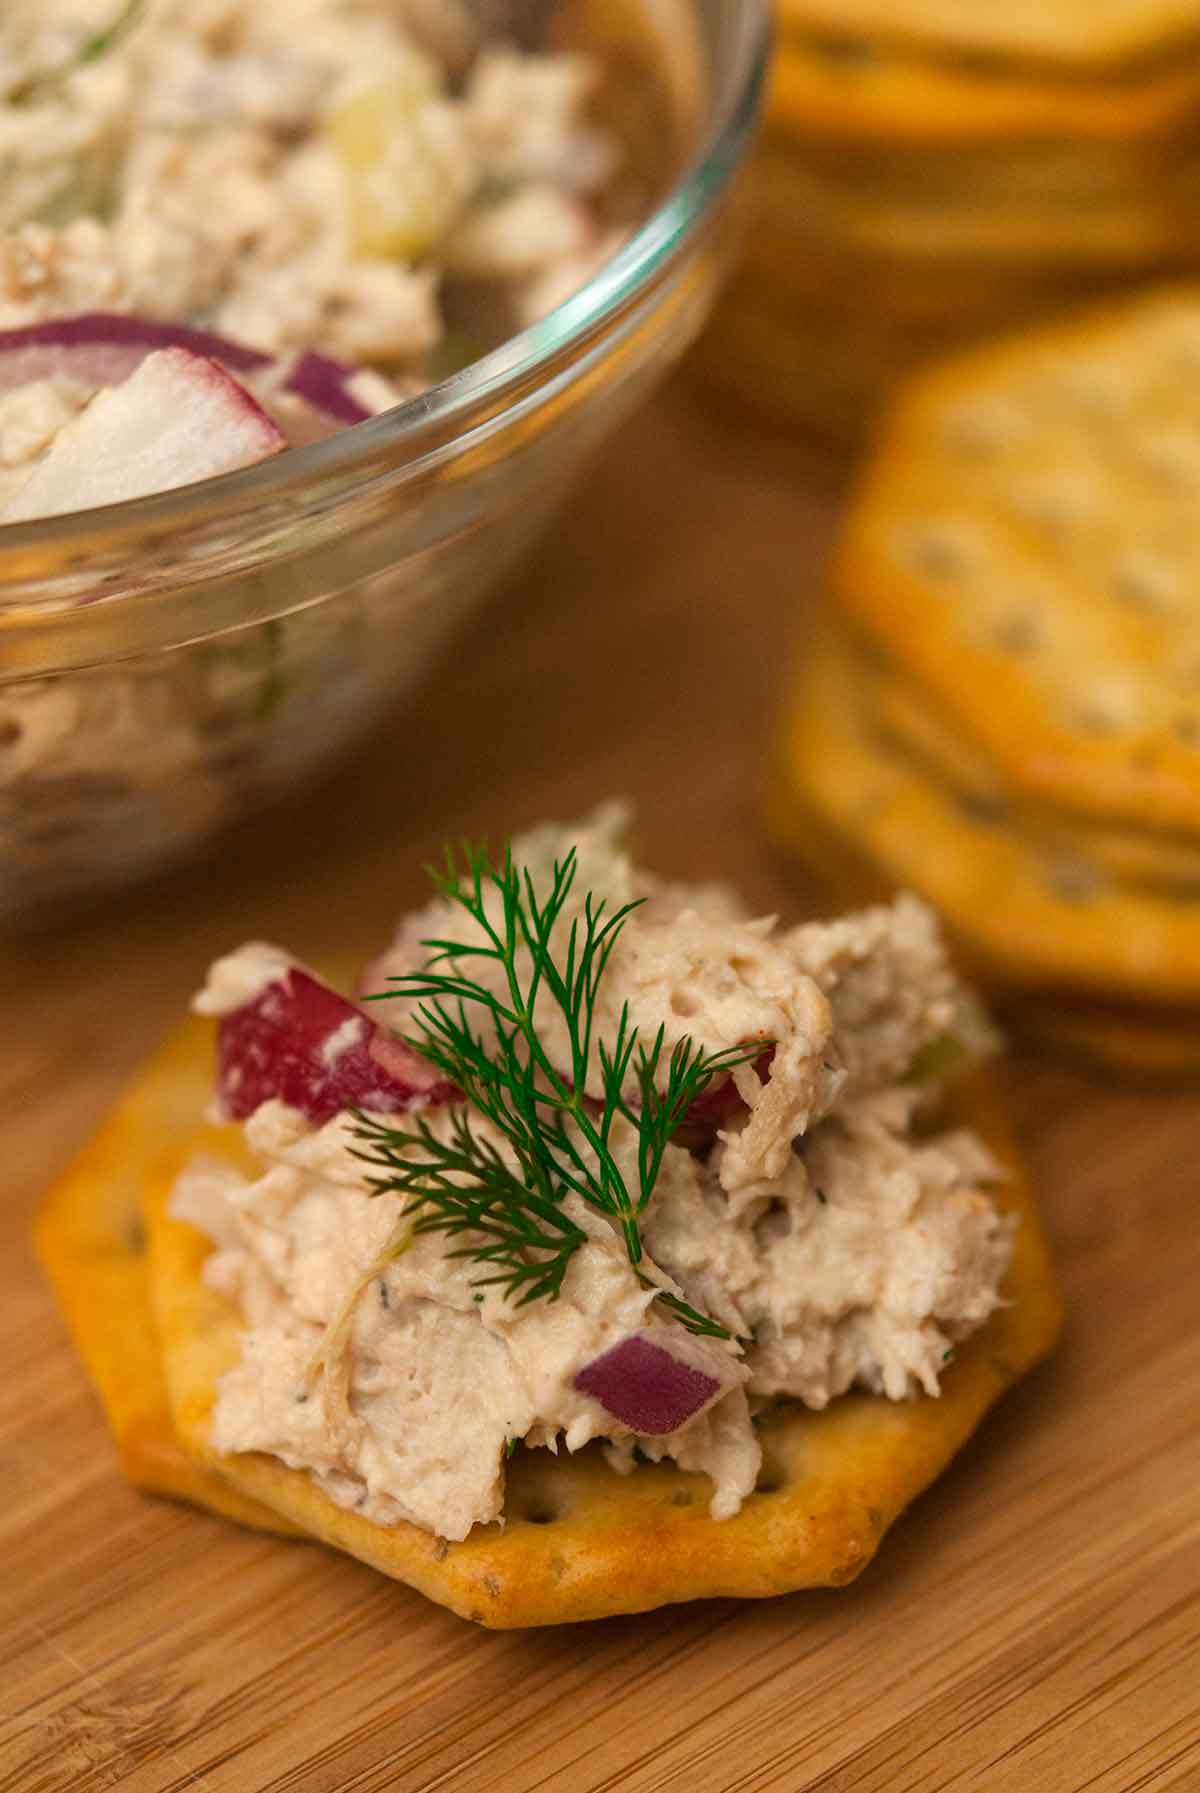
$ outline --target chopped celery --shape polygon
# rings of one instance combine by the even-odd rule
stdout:
[[[906,1074],[906,1081],[920,1083],[940,1082],[952,1079],[964,1072],[971,1061],[971,1053],[955,1034],[947,1033],[921,1047],[912,1060]]]
[[[354,244],[359,253],[387,258],[417,259],[428,252],[452,225],[463,200],[462,186],[441,145],[430,132],[423,110],[443,94],[438,71],[416,52],[369,86],[363,87],[333,107],[324,121],[327,138],[345,171]]]

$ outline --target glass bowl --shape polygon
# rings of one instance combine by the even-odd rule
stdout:
[[[590,452],[619,425],[698,333],[726,262],[725,198],[755,121],[768,44],[768,0],[573,0],[559,18],[608,65],[622,94],[638,93],[637,60],[661,111],[632,122],[658,150],[678,135],[670,187],[619,251],[572,299],[468,368],[381,416],[256,467],[156,497],[0,530],[0,922],[26,921],[71,898],[136,879],[188,856],[303,784],[356,741],[412,685],[455,626],[509,571],[542,530]]]

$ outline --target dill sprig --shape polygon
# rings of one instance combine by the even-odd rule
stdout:
[[[363,1158],[386,1173],[370,1179],[372,1190],[402,1194],[413,1232],[472,1236],[450,1255],[473,1260],[486,1271],[475,1287],[502,1286],[519,1304],[558,1297],[570,1259],[587,1236],[562,1207],[571,1192],[614,1223],[639,1278],[686,1328],[725,1339],[728,1330],[646,1276],[640,1222],[652,1195],[668,1143],[687,1110],[713,1078],[761,1054],[764,1041],[706,1054],[685,1037],[668,1054],[662,1025],[647,1046],[623,1005],[612,1038],[598,1038],[595,1025],[598,991],[623,928],[637,901],[612,909],[588,892],[558,951],[552,939],[576,880],[575,849],[554,864],[549,893],[540,899],[529,870],[515,866],[510,848],[497,868],[483,849],[467,846],[461,872],[452,851],[430,875],[438,892],[471,916],[480,937],[467,943],[437,938],[422,942],[432,953],[422,971],[391,979],[393,987],[366,1000],[406,997],[418,1004],[408,1044],[443,1073],[500,1133],[513,1153],[517,1169],[472,1128],[467,1107],[455,1108],[446,1141],[422,1117],[400,1128],[365,1112],[356,1117]],[[570,1064],[560,1068],[548,1056],[535,1018],[539,999],[552,1005],[564,1021]],[[613,1129],[621,1118],[637,1131],[637,1179],[631,1188],[613,1154]],[[472,975],[473,959],[500,967],[499,992]],[[595,1068],[603,1093],[590,1098],[585,1090]]]

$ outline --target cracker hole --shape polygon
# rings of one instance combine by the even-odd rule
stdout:
[[[1041,641],[1041,632],[1037,618],[1026,612],[1013,612],[1000,619],[996,626],[994,636],[996,644],[1003,651],[1017,657],[1024,657],[1035,652]]]
[[[1010,502],[1015,513],[1035,528],[1041,536],[1053,543],[1063,543],[1086,521],[1093,507],[1086,493],[1068,486],[1044,483],[1034,486],[1020,486],[1011,491]]]
[[[980,399],[961,409],[950,419],[947,432],[947,441],[950,452],[962,461],[983,461],[992,459],[1020,435],[1024,422],[1023,414],[1014,406],[999,399]]]
[[[930,529],[921,532],[910,541],[908,552],[910,561],[917,572],[927,577],[940,581],[949,581],[961,578],[968,569],[968,557],[964,546],[945,531]]]
[[[1095,363],[1078,365],[1068,370],[1061,384],[1065,396],[1089,417],[1111,419],[1117,417],[1128,408],[1131,395],[1130,384],[1123,371],[1116,366]]]
[[[1177,719],[1174,725],[1174,732],[1181,743],[1189,747],[1200,747],[1200,716],[1192,715],[1186,715]]]
[[[673,1015],[685,1019],[694,1017],[697,1013],[697,1005],[693,998],[684,991],[676,990],[671,992],[670,1001],[670,1010]]]
[[[1134,455],[1150,479],[1163,491],[1174,495],[1194,491],[1200,482],[1200,441],[1191,429],[1167,429],[1137,438],[1133,445]]]
[[[965,819],[979,826],[1000,826],[1007,820],[1008,810],[1003,799],[982,792],[965,790],[956,792],[954,796],[955,805]]]
[[[1159,613],[1169,609],[1176,595],[1177,581],[1174,569],[1159,559],[1138,551],[1131,551],[1121,557],[1114,569],[1111,578],[1111,588],[1119,601],[1135,609],[1152,613]]]
[[[671,1494],[669,1503],[672,1507],[681,1508],[686,1508],[695,1504],[695,1496],[690,1490],[682,1489]]]
[[[1121,732],[1122,722],[1115,712],[1098,700],[1089,699],[1076,706],[1074,716],[1076,726],[1085,733],[1094,737],[1111,738]]]
[[[9,748],[14,746],[20,741],[22,734],[21,724],[14,718],[8,717],[0,717],[0,748]]]
[[[824,61],[832,65],[857,68],[878,65],[881,59],[876,46],[864,38],[851,36],[829,35],[814,39],[813,47],[817,55]]]
[[[536,1526],[543,1526],[553,1524],[561,1516],[554,1509],[548,1506],[543,1505],[532,1507],[526,1512],[517,1516],[522,1522]]]
[[[1063,860],[1054,862],[1047,868],[1046,881],[1051,894],[1066,903],[1079,904],[1095,900],[1101,891],[1103,880],[1095,868],[1081,862]]]

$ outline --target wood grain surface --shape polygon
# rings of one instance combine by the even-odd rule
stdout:
[[[0,947],[0,1464],[0,1793],[434,1793],[946,1793],[1193,1793],[1200,1788],[1200,1112],[1195,1095],[1124,1090],[1045,1062],[1015,1061],[1005,1075],[1041,1190],[1069,1301],[1069,1332],[1054,1360],[1006,1401],[940,1485],[896,1528],[876,1563],[852,1588],[754,1605],[708,1604],[554,1633],[485,1634],[320,1548],[270,1541],[129,1491],[27,1245],[27,1219],[40,1191],[84,1141],[127,1074],[172,1020],[213,953],[252,933],[280,937],[307,958],[374,943],[421,890],[420,864],[446,833],[508,830],[545,814],[569,815],[615,791],[634,796],[654,864],[675,876],[731,876],[757,904],[796,913],[813,899],[765,849],[755,810],[764,738],[784,657],[800,640],[835,502],[817,491],[794,446],[715,414],[678,387],[644,413],[598,467],[538,558],[370,753],[236,858],[42,937]]]

